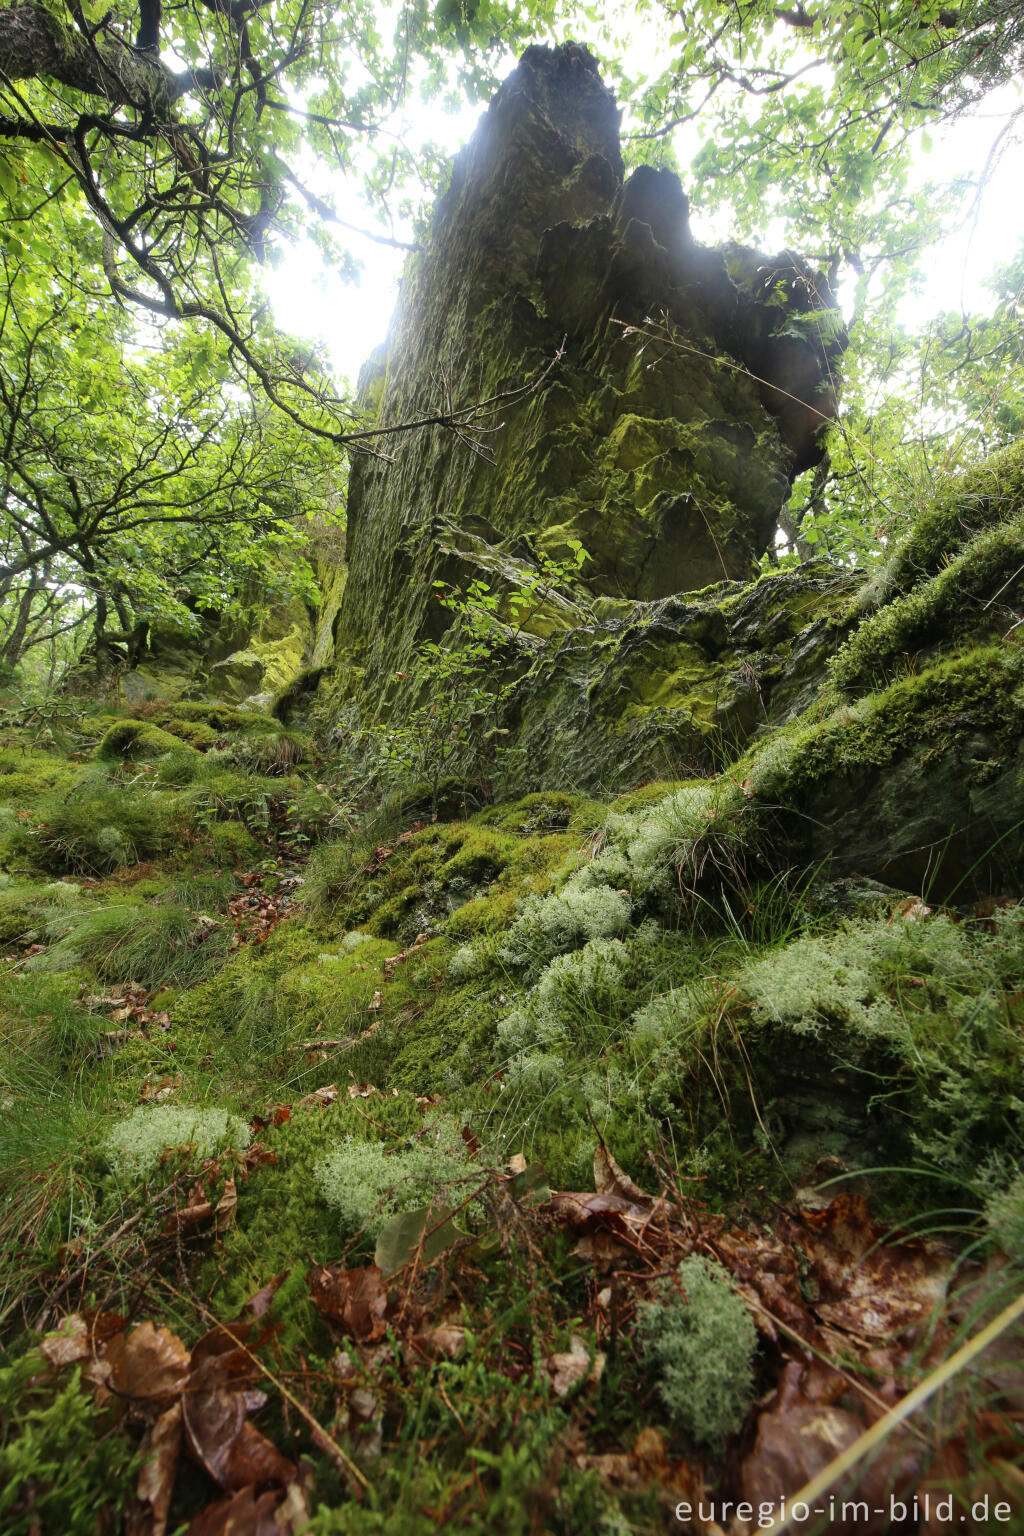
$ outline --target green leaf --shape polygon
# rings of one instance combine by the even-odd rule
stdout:
[[[529,1194],[541,1201],[548,1199],[551,1192],[548,1187],[546,1171],[541,1163],[533,1162],[514,1176],[512,1183],[512,1192],[515,1199],[520,1200]]]
[[[453,1224],[451,1210],[440,1206],[428,1206],[400,1214],[387,1223],[379,1234],[375,1250],[375,1262],[384,1275],[391,1275],[404,1267],[418,1255],[424,1264],[430,1263],[465,1234]]]

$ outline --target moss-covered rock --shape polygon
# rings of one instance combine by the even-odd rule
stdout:
[[[103,737],[97,749],[97,756],[102,759],[146,759],[159,757],[166,753],[187,750],[179,737],[148,721],[142,720],[122,720],[110,727]]]
[[[459,156],[424,251],[409,262],[388,348],[364,369],[361,385],[365,410],[384,426],[436,414],[436,359],[443,355],[458,404],[501,397],[500,431],[490,408],[460,431],[421,436],[392,463],[361,457],[352,466],[348,514],[348,575],[336,628],[343,691],[369,711],[400,716],[406,704],[388,688],[420,640],[442,634],[452,615],[432,601],[435,581],[463,592],[477,579],[499,598],[531,589],[529,611],[513,622],[507,666],[536,705],[521,714],[560,718],[566,727],[551,746],[550,717],[525,725],[524,745],[538,776],[557,761],[580,785],[601,782],[616,758],[632,776],[697,750],[729,676],[708,676],[706,661],[717,654],[706,608],[671,610],[672,595],[750,576],[771,538],[794,473],[820,458],[819,427],[835,411],[833,376],[844,338],[826,323],[799,327],[792,317],[832,309],[826,283],[791,256],[773,262],[734,245],[713,251],[696,244],[689,231],[687,201],[675,176],[643,166],[624,184],[616,106],[585,49],[569,43],[560,49],[532,48],[497,94],[468,148]],[[602,749],[607,717],[591,731],[577,709],[565,718],[566,695],[588,696],[596,678],[609,680],[599,716],[634,701],[630,724]],[[561,561],[576,541],[590,553],[581,581],[561,593],[539,579],[544,559]],[[654,344],[635,329],[663,311],[666,334]],[[582,743],[571,764],[561,756],[570,731]],[[658,682],[642,692],[651,653]],[[474,434],[485,427],[487,452],[473,450]],[[534,667],[533,643],[548,646]],[[552,688],[551,666],[566,675]]]

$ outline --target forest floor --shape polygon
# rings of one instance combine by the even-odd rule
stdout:
[[[437,821],[412,790],[382,806],[353,794],[334,751],[248,711],[200,703],[50,711],[9,726],[0,749],[0,1525],[8,1533],[351,1533],[827,1530],[1024,1531],[1024,1338],[1018,1329],[1024,1202],[1012,1129],[1024,1092],[1024,925],[1011,894],[943,911],[913,893],[772,865],[737,787],[721,779],[653,783],[605,801],[560,792],[475,804],[471,787],[447,786]],[[818,1478],[805,1519],[793,1503]]]

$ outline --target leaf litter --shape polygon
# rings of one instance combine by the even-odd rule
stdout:
[[[942,1244],[887,1233],[875,1224],[865,1197],[849,1191],[780,1209],[770,1223],[729,1224],[680,1192],[663,1169],[659,1194],[643,1190],[598,1142],[592,1190],[550,1190],[542,1167],[518,1155],[473,1189],[490,1216],[470,1233],[448,1206],[429,1206],[395,1217],[379,1234],[375,1263],[314,1265],[308,1274],[309,1299],[338,1346],[328,1366],[336,1404],[330,1433],[305,1409],[315,1445],[331,1457],[358,1498],[366,1479],[342,1444],[348,1436],[364,1469],[380,1454],[396,1381],[464,1355],[469,1341],[509,1383],[530,1380],[572,1409],[563,1452],[616,1494],[655,1493],[664,1504],[781,1510],[901,1401],[980,1319],[992,1315],[1007,1283],[999,1268],[960,1263]],[[229,1325],[213,1325],[189,1351],[176,1334],[147,1320],[128,1327],[117,1314],[74,1311],[38,1345],[40,1357],[54,1372],[82,1362],[98,1411],[114,1411],[139,1441],[143,1459],[128,1528],[133,1536],[164,1536],[182,1465],[201,1468],[218,1495],[189,1525],[188,1536],[297,1531],[306,1517],[309,1472],[276,1447],[251,1420],[268,1401],[255,1354],[277,1331],[265,1318],[280,1276]],[[762,1338],[760,1393],[719,1465],[676,1453],[660,1422],[640,1428],[629,1449],[609,1446],[594,1413],[609,1359],[658,1281],[695,1253],[724,1266]],[[1005,1334],[946,1395],[938,1421],[900,1424],[838,1483],[836,1494],[887,1510],[889,1498],[945,1488],[966,1472],[968,1439],[981,1425],[994,1447],[1016,1455],[1024,1412],[1021,1335]],[[589,1306],[564,1331],[538,1302],[532,1323],[550,1343],[539,1355],[481,1324],[481,1262],[500,1254],[537,1266],[555,1233],[566,1233],[591,1276]],[[233,1217],[236,1185],[215,1166],[197,1179],[173,1219],[177,1231],[223,1232]],[[340,1091],[332,1084],[254,1121],[254,1129],[331,1107]],[[735,1515],[720,1525],[693,1515],[691,1529],[745,1536],[758,1526]],[[351,1084],[345,1097],[372,1096],[372,1085]],[[858,1530],[886,1529],[872,1516]],[[245,1158],[261,1161],[258,1138]]]

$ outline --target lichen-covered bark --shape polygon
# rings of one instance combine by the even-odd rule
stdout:
[[[576,538],[592,556],[583,573],[590,594],[634,606],[613,616],[620,629],[646,617],[635,605],[752,576],[756,558],[767,548],[795,473],[820,459],[820,427],[835,411],[834,373],[843,338],[807,337],[797,317],[833,304],[824,284],[790,256],[775,263],[739,247],[704,248],[689,233],[686,198],[675,175],[643,167],[623,183],[617,108],[586,50],[570,43],[558,49],[531,48],[499,91],[468,147],[455,162],[450,190],[439,205],[427,248],[408,265],[388,347],[363,371],[363,401],[383,425],[443,410],[447,390],[458,406],[537,381],[537,387],[488,422],[487,455],[442,431],[405,441],[391,464],[365,457],[354,464],[350,487],[347,584],[339,626],[340,662],[374,703],[417,641],[445,621],[430,612],[432,579],[460,582],[505,567],[504,586],[514,584],[514,563],[561,552]],[[637,331],[649,317],[667,330],[656,343]]]
[[[44,4],[18,4],[0,8],[0,74],[11,81],[34,78],[54,80],[88,96],[101,98],[108,106],[132,106],[161,119],[167,116],[173,103],[196,81],[189,72],[175,77],[157,58],[129,47],[107,33],[89,39],[70,30]],[[6,125],[12,136],[35,137],[28,125]]]

